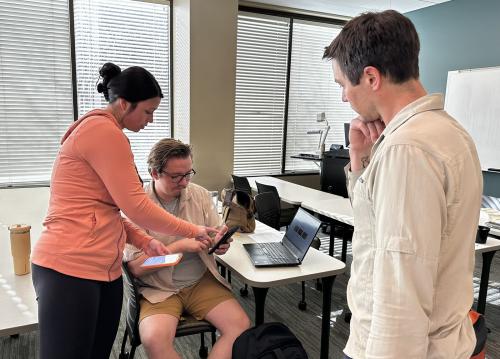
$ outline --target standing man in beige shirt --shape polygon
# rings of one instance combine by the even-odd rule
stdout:
[[[349,189],[354,215],[353,258],[347,296],[352,315],[349,338],[344,352],[348,358],[470,358],[475,344],[475,334],[468,314],[473,302],[474,239],[478,221],[482,189],[482,175],[474,143],[459,123],[444,111],[442,94],[428,95],[419,80],[418,54],[420,45],[417,33],[411,21],[399,13],[391,10],[378,13],[366,13],[349,21],[325,51],[325,58],[332,59],[335,80],[342,88],[342,97],[360,115],[350,123],[350,152]]]

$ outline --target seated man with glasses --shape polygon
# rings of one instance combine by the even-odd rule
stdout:
[[[230,286],[218,272],[214,257],[208,254],[204,243],[193,238],[183,238],[148,232],[166,245],[172,243],[176,252],[183,252],[182,260],[175,266],[156,269],[144,269],[140,266],[147,257],[143,252],[131,246],[126,246],[124,258],[129,262],[130,271],[139,279],[140,292],[142,297],[140,304],[140,322],[139,327],[141,339],[149,358],[179,358],[173,344],[177,325],[183,312],[187,312],[197,319],[205,319],[214,325],[221,333],[208,358],[230,358],[233,342],[240,334],[250,326],[250,320],[231,292]],[[194,224],[217,227],[222,223],[208,191],[202,187],[189,182],[195,174],[192,164],[192,155],[190,146],[173,139],[162,139],[152,147],[148,160],[148,166],[152,179],[146,190],[150,197],[167,211]],[[229,244],[221,246],[215,253],[223,254],[229,249]]]

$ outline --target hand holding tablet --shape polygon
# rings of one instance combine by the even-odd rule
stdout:
[[[179,263],[182,257],[182,253],[177,253],[173,254],[159,256],[155,256],[147,258],[141,266],[142,267],[149,269],[160,268],[162,267],[173,266]]]

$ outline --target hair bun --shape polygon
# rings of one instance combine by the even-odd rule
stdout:
[[[114,77],[121,73],[121,68],[118,66],[110,62],[108,62],[103,65],[99,71],[100,76],[103,78],[104,82],[108,82]]]
[[[103,83],[98,83],[97,85],[97,89],[98,93],[102,93],[105,92],[106,88]]]
[[[108,83],[115,77],[121,73],[121,68],[118,66],[110,62],[103,65],[99,71],[99,75],[102,77],[103,81],[97,84],[97,90],[99,93],[103,93],[106,100],[109,101]]]

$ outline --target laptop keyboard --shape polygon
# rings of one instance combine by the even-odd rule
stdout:
[[[270,258],[274,261],[278,263],[286,263],[290,261],[295,259],[281,244],[271,243],[260,243],[259,248]]]

